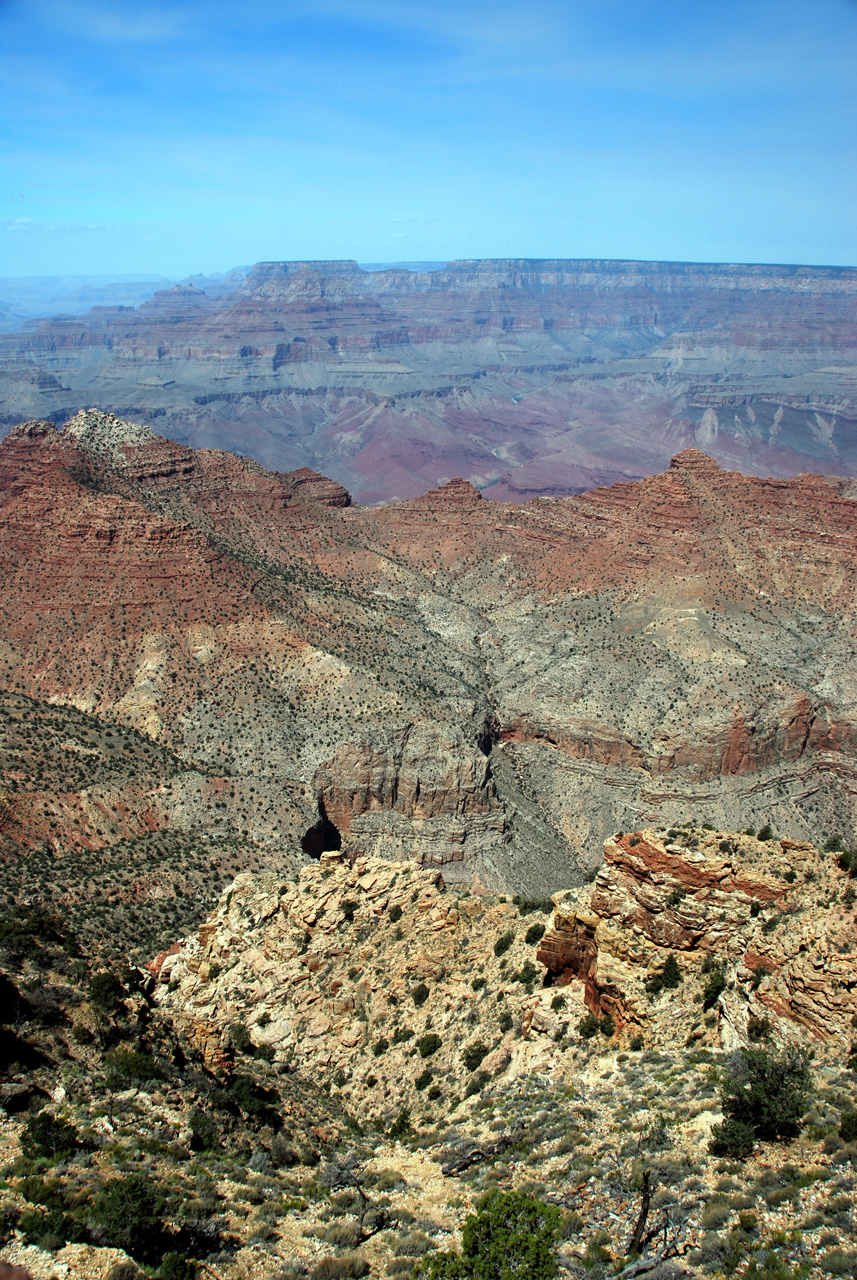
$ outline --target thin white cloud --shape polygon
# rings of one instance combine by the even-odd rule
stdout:
[[[137,44],[172,40],[187,27],[187,10],[180,5],[170,9],[153,7],[141,8],[129,5],[79,2],[79,0],[42,0],[40,10],[44,20],[49,24],[101,43]]]

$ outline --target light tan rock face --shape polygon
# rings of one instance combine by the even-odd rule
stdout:
[[[524,1073],[552,1060],[558,1016],[550,1007],[551,992],[540,990],[543,970],[534,963],[535,941],[526,942],[527,930],[546,919],[539,911],[526,914],[501,898],[460,897],[446,888],[440,873],[411,863],[358,857],[352,866],[337,853],[326,853],[319,864],[304,868],[297,883],[283,883],[271,876],[239,875],[199,933],[152,967],[158,978],[157,999],[200,1048],[208,1064],[217,1069],[230,1063],[236,1023],[246,1024],[253,1044],[265,1047],[275,1057],[374,1111],[401,1104],[433,1106],[439,1097],[461,1096],[481,1070],[489,1076]],[[464,1052],[478,1044],[479,1050],[467,1065]]]
[[[556,895],[552,928],[549,915],[498,898],[456,893],[437,871],[409,863],[327,852],[294,882],[245,873],[237,877],[199,932],[150,966],[157,980],[155,999],[216,1071],[241,1066],[241,1024],[255,1047],[285,1069],[296,1069],[377,1117],[402,1106],[431,1112],[489,1084],[547,1070],[557,1080],[574,1078],[581,1039],[578,1025],[588,1011],[612,1020],[610,1047],[627,1049],[636,1035],[647,1045],[731,1048],[751,1044],[807,1043],[838,1060],[850,1045],[857,1004],[857,956],[853,906],[841,900],[848,881],[832,856],[793,842],[760,842],[750,836],[686,829],[669,838],[650,829],[607,842],[604,864],[591,886]],[[648,988],[671,954],[678,961],[680,984],[653,994]]]
[[[604,861],[591,886],[555,897],[554,925],[539,945],[538,960],[547,967],[551,986],[582,982],[586,1006],[599,1017],[608,1015],[630,1034],[640,1032],[665,1040],[720,1042],[726,1048],[771,1036],[775,1041],[814,1041],[844,1047],[850,1042],[857,1005],[857,940],[853,908],[843,896],[848,883],[833,854],[823,854],[808,844],[689,829],[668,832],[649,830],[618,836],[604,844]],[[673,954],[683,977],[678,986],[653,995],[645,988]],[[704,999],[705,989],[716,969],[724,974],[723,991]]]

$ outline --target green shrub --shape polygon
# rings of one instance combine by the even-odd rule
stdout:
[[[406,1026],[394,1028],[392,1042],[394,1045],[407,1042],[413,1037],[414,1033],[412,1029]]]
[[[393,1123],[389,1131],[389,1136],[393,1139],[401,1138],[409,1134],[412,1130],[410,1118],[410,1112],[407,1107],[403,1107]]]
[[[467,1217],[462,1234],[462,1250],[460,1254],[450,1252],[430,1255],[424,1259],[424,1273],[432,1280],[552,1280],[558,1270],[553,1247],[559,1235],[560,1217],[558,1209],[522,1192],[488,1192],[480,1202],[476,1213]]]
[[[252,1052],[254,1047],[250,1037],[248,1029],[242,1021],[233,1025],[230,1029],[230,1037],[233,1048],[238,1052],[247,1054]]]
[[[195,1107],[189,1114],[189,1126],[191,1134],[191,1149],[196,1152],[216,1149],[220,1142],[220,1130],[215,1118]]]
[[[389,1048],[389,1041],[384,1037],[380,1037],[374,1044],[372,1050],[374,1056],[379,1057],[385,1053],[386,1053]]]
[[[483,1041],[479,1040],[467,1047],[462,1053],[462,1060],[466,1068],[470,1072],[476,1070],[490,1051],[489,1048]]]
[[[77,1130],[72,1124],[62,1118],[56,1117],[46,1110],[42,1110],[37,1115],[28,1117],[20,1142],[23,1153],[31,1158],[44,1158],[56,1160],[71,1156],[81,1145]]]
[[[68,1243],[83,1243],[87,1241],[88,1235],[85,1226],[71,1217],[60,1206],[24,1210],[18,1217],[17,1226],[24,1237],[26,1243],[36,1245],[52,1251]]]
[[[425,1003],[429,996],[429,990],[425,983],[420,982],[413,990],[411,994],[415,1006],[419,1008]]]
[[[677,988],[683,980],[683,976],[673,953],[670,952],[661,970],[657,971],[650,975],[645,984],[646,991],[652,995],[658,995],[662,990]]]
[[[109,971],[93,974],[88,986],[88,997],[93,1007],[106,1014],[113,1014],[119,1009],[126,994],[116,975]]]
[[[160,1216],[164,1206],[164,1198],[146,1173],[131,1173],[112,1180],[101,1188],[95,1197],[92,1208],[93,1232],[100,1243],[123,1250],[139,1261],[151,1260],[160,1254],[164,1234]]]
[[[683,982],[683,976],[673,953],[670,953],[665,962],[662,972],[663,987],[667,989],[675,989]]]
[[[808,1059],[804,1051],[784,1048],[778,1055],[761,1048],[749,1048],[731,1056],[721,1088],[721,1104],[725,1120],[712,1131],[711,1153],[730,1155],[741,1158],[748,1154],[757,1139],[781,1139],[794,1136],[798,1132],[800,1119],[806,1109],[806,1100],[810,1085]]]
[[[236,1073],[226,1093],[227,1099],[245,1115],[261,1123],[277,1127],[279,1123],[279,1116],[275,1106],[276,1096],[256,1083],[250,1076]]]
[[[500,1015],[498,1022],[499,1027],[502,1032],[505,1032],[511,1029],[513,1025],[513,1017],[510,1011],[504,1010]]]
[[[607,1038],[612,1038],[615,1033],[615,1023],[609,1014],[602,1017],[599,1021],[598,1026],[601,1033]]]
[[[401,907],[399,904],[395,904],[388,910],[388,918],[393,923],[397,923],[402,917],[403,912]]]
[[[709,1149],[712,1154],[742,1160],[750,1155],[756,1144],[755,1129],[750,1125],[728,1116],[722,1123],[713,1126]]]
[[[417,1042],[417,1048],[420,1055],[424,1060],[432,1055],[441,1047],[442,1039],[437,1033],[430,1032],[423,1035]]]
[[[769,842],[775,838],[775,834],[771,825],[767,823],[759,830],[756,838],[762,842]]]
[[[419,1091],[426,1089],[431,1083],[434,1077],[433,1073],[430,1069],[426,1068],[416,1079],[413,1086]]]
[[[513,944],[515,939],[515,935],[513,931],[508,931],[500,936],[495,942],[494,947],[494,953],[496,957],[501,957],[510,949]]]
[[[642,1051],[644,1043],[643,1036],[638,1034],[632,1037],[629,1044],[629,1048],[635,1052]]]
[[[703,991],[703,1010],[707,1010],[713,1007],[727,986],[727,980],[724,970],[718,966],[711,969],[707,976]]]
[[[169,1252],[164,1255],[163,1260],[156,1274],[159,1280],[195,1280],[198,1270],[197,1265],[194,1261],[174,1252]]]
[[[136,1084],[144,1084],[167,1078],[165,1070],[151,1055],[130,1050],[112,1049],[105,1056],[106,1076],[108,1085],[113,1088],[126,1088]]]
[[[842,1113],[839,1129],[839,1137],[846,1143],[857,1141],[857,1111],[847,1111]]]
[[[590,1039],[594,1037],[599,1029],[599,1020],[593,1012],[589,1011],[578,1023],[578,1031],[581,1037],[585,1039]]]
[[[344,915],[347,923],[353,923],[354,917],[359,904],[355,901],[351,900],[345,900],[340,903],[340,908]]]
[[[534,945],[541,940],[545,933],[545,925],[540,923],[533,923],[528,929],[525,935],[525,943],[530,946]]]
[[[560,994],[556,994],[551,1000],[550,1006],[553,1011],[557,1012],[565,1008],[567,1002],[566,997]]]

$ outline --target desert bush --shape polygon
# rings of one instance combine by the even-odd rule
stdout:
[[[703,1009],[707,1010],[712,1008],[726,988],[727,980],[724,970],[720,967],[712,967],[707,976],[703,991]]]
[[[189,1114],[189,1126],[191,1134],[191,1150],[199,1152],[216,1149],[220,1142],[220,1129],[214,1117],[195,1107]]]
[[[857,1111],[846,1111],[842,1113],[839,1129],[839,1137],[846,1143],[857,1141]]]
[[[88,986],[88,997],[93,1007],[105,1014],[111,1014],[116,1013],[122,1004],[125,992],[116,975],[109,971],[105,971],[93,975]]]
[[[756,1144],[756,1136],[754,1128],[750,1125],[732,1117],[726,1117],[721,1124],[713,1126],[709,1150],[715,1155],[732,1157],[736,1159],[744,1159],[749,1156]]]
[[[515,935],[513,931],[507,931],[498,938],[495,942],[493,950],[496,957],[500,957],[506,953],[514,943]]]
[[[525,937],[525,943],[530,946],[534,945],[541,940],[545,932],[545,925],[541,923],[535,923],[528,928]]]
[[[358,1255],[339,1258],[329,1257],[321,1259],[313,1268],[310,1274],[313,1280],[355,1280],[368,1274],[369,1266],[365,1259]]]
[[[38,1114],[28,1118],[19,1142],[24,1153],[31,1158],[44,1158],[55,1160],[68,1157],[81,1147],[81,1143],[77,1130],[71,1123],[42,1109]]]
[[[139,1261],[151,1260],[160,1254],[164,1235],[161,1217],[165,1201],[150,1177],[143,1173],[133,1173],[113,1180],[101,1187],[94,1199],[92,1208],[93,1232],[99,1243],[123,1250]]]
[[[392,1139],[402,1138],[412,1132],[412,1128],[410,1118],[410,1112],[407,1107],[403,1107],[390,1128],[389,1135]],[[380,1185],[380,1177],[379,1182],[375,1185]]]
[[[437,1033],[430,1032],[423,1035],[417,1042],[417,1048],[421,1058],[426,1059],[432,1055],[441,1047],[442,1039]]]
[[[425,983],[421,982],[413,989],[411,994],[415,1006],[419,1008],[425,1003],[429,996],[429,990]]]
[[[156,1273],[157,1280],[195,1280],[198,1271],[197,1264],[193,1261],[176,1252],[167,1252],[164,1257]]]
[[[106,1077],[109,1086],[115,1088],[125,1088],[135,1085],[147,1084],[167,1078],[163,1067],[149,1054],[116,1048],[111,1050],[105,1055]]]
[[[429,1255],[423,1260],[424,1273],[432,1280],[551,1280],[558,1270],[553,1248],[560,1231],[560,1217],[558,1209],[522,1192],[491,1191],[481,1200],[475,1213],[467,1217],[462,1234],[461,1254],[451,1252]]]
[[[399,904],[395,904],[388,910],[388,918],[393,923],[397,923],[402,917],[403,912],[401,907]]]
[[[730,1206],[728,1201],[712,1199],[707,1204],[703,1210],[700,1220],[701,1227],[706,1231],[718,1230],[725,1225],[730,1216]]]
[[[711,1153],[745,1157],[750,1138],[781,1139],[794,1136],[798,1132],[800,1119],[806,1109],[806,1100],[810,1085],[808,1058],[803,1051],[785,1048],[778,1055],[761,1048],[749,1048],[731,1056],[721,1088],[721,1104],[725,1118],[723,1124],[713,1127]]]
[[[471,1072],[477,1069],[489,1052],[489,1048],[483,1041],[479,1040],[467,1047],[462,1053],[462,1060],[467,1070]]]
[[[414,1268],[414,1257],[394,1257],[386,1265],[385,1273],[390,1276],[397,1276],[410,1275]]]
[[[578,1023],[578,1031],[581,1037],[585,1039],[590,1039],[594,1037],[599,1029],[599,1020],[593,1012],[589,1011]]]

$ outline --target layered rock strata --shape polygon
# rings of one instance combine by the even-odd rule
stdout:
[[[188,449],[127,421],[87,410],[59,432],[47,421],[16,428],[0,445],[0,680],[20,725],[6,750],[3,829],[21,858],[37,846],[46,858],[155,833],[245,841],[262,863],[285,870],[347,842],[367,857],[414,858],[459,883],[540,896],[582,880],[611,831],[699,818],[725,829],[770,823],[785,837],[816,840],[855,829],[857,507],[851,481],[808,475],[777,482],[726,472],[698,450],[683,451],[664,474],[564,499],[536,500],[519,506],[487,501],[460,479],[405,503],[374,509],[356,506],[342,487],[305,468],[284,475],[222,452]],[[56,735],[36,762],[25,732],[31,714]],[[84,719],[59,725],[53,706],[68,708]],[[114,763],[141,763],[119,780]]]
[[[492,497],[519,502],[537,495],[560,495],[660,470],[683,446],[705,447],[725,465],[777,476],[807,470],[853,474],[857,468],[857,392],[854,375],[856,274],[853,269],[790,266],[507,259],[452,262],[433,272],[363,271],[353,262],[259,262],[237,290],[218,297],[190,285],[163,290],[138,307],[97,307],[85,316],[60,316],[19,333],[0,335],[0,420],[7,426],[35,416],[60,422],[88,404],[159,424],[164,434],[196,446],[234,449],[281,471],[308,464],[329,471],[366,503],[410,498],[450,476],[463,475]]]
[[[556,895],[554,924],[537,951],[553,988],[581,981],[587,1008],[598,1017],[607,1016],[627,1032],[673,1036],[730,1047],[760,1041],[834,1044],[840,1052],[850,1045],[857,1006],[857,935],[849,883],[832,854],[821,854],[808,843],[691,830],[627,833],[604,843],[604,861],[590,887]],[[663,987],[664,967],[670,957],[677,963],[677,975]]]

